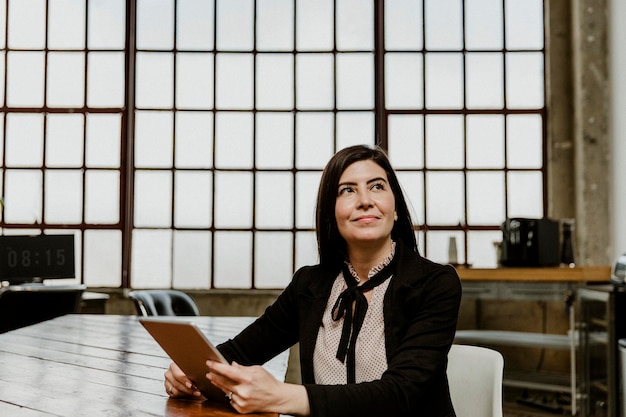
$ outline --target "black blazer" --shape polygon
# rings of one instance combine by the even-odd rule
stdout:
[[[340,271],[326,269],[319,265],[300,268],[295,274],[292,281],[274,303],[266,309],[265,313],[236,337],[218,347],[228,360],[234,360],[243,365],[262,364],[299,341],[302,379],[309,396],[311,415],[327,417],[370,416],[383,417],[408,416],[446,417],[455,415],[451,402],[446,374],[447,355],[454,338],[461,295],[460,281],[454,268],[433,263],[398,243],[396,257],[396,268],[384,298],[385,339],[388,368],[379,380],[358,384],[336,385],[318,385],[314,383],[313,356],[317,335],[333,282]]]

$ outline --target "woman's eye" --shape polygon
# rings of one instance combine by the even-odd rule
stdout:
[[[379,190],[384,190],[385,188],[384,184],[382,183],[376,183],[372,185],[372,189]]]
[[[341,187],[339,191],[339,195],[345,194],[353,192],[353,188],[351,187]]]

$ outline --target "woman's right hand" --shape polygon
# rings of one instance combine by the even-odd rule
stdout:
[[[168,395],[173,398],[176,397],[188,397],[190,396],[199,397],[203,396],[200,392],[186,375],[175,363],[171,363],[164,375],[165,379],[164,383],[165,389]]]

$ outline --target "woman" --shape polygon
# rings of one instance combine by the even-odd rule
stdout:
[[[396,175],[382,149],[363,146],[353,146],[340,151],[333,156],[324,170],[319,188],[316,215],[319,264],[299,269],[285,290],[263,315],[236,337],[218,347],[231,365],[207,362],[207,378],[225,392],[238,413],[273,412],[282,414],[321,416],[422,416],[435,417],[454,416],[446,376],[447,354],[454,338],[461,293],[460,281],[453,267],[435,264],[419,255],[409,211]],[[259,366],[299,341],[303,385],[279,382]],[[165,386],[170,396],[200,395],[180,369],[173,363],[165,374]]]

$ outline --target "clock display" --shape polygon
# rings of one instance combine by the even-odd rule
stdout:
[[[0,236],[0,280],[15,281],[28,281],[34,278],[48,279],[53,278],[75,278],[74,235],[40,235],[38,236]]]

